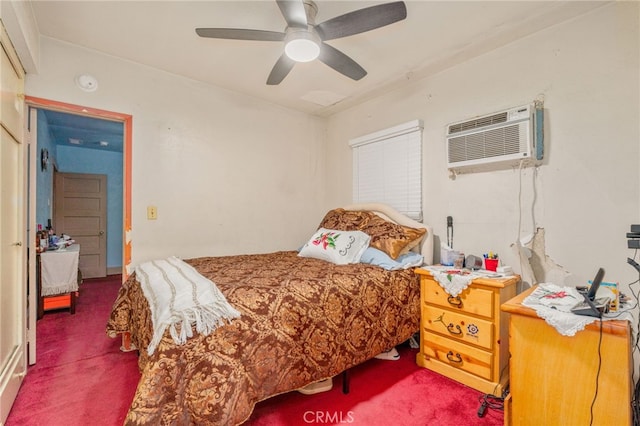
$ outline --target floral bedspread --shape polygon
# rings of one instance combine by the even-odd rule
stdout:
[[[256,403],[271,396],[297,389],[310,383],[336,375],[408,339],[419,328],[419,280],[412,270],[387,271],[379,267],[363,264],[337,265],[321,260],[298,257],[295,251],[264,254],[201,258],[185,260],[217,285],[232,306],[241,311],[241,316],[207,336],[195,335],[183,345],[176,345],[167,332],[151,357],[145,351],[153,334],[148,305],[133,275],[121,287],[107,326],[107,335],[114,337],[123,332],[131,332],[132,341],[140,351],[139,363],[141,378],[125,422],[129,425],[229,425],[240,424],[248,419]]]

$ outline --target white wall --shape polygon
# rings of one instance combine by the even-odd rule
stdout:
[[[26,95],[133,115],[132,238],[132,263],[172,255],[187,257],[263,252],[298,248],[306,240],[322,217],[320,204],[324,186],[324,120],[248,97],[43,37],[39,73],[26,76]],[[90,93],[83,92],[74,85],[74,76],[86,72],[96,77],[99,83],[98,91]],[[158,219],[153,221],[145,219],[148,205],[158,206]]]
[[[520,268],[509,246],[520,236],[530,235],[538,226],[546,229],[546,255],[569,271],[568,282],[575,285],[592,277],[599,265],[607,270],[606,279],[628,284],[637,277],[624,260],[633,252],[627,249],[625,235],[631,223],[639,223],[640,189],[639,158],[638,3],[619,1],[568,23],[564,23],[424,79],[330,117],[327,130],[325,121],[254,99],[46,38],[42,40],[39,74],[27,75],[27,95],[133,114],[133,263],[163,255],[195,256],[290,249],[304,240],[326,210],[351,201],[351,155],[347,140],[417,118],[425,120],[424,189],[425,218],[440,236],[445,234],[445,217],[453,215],[455,227],[454,246],[472,255],[496,250],[507,264]],[[538,168],[463,175],[450,181],[445,165],[444,134],[446,123],[534,101],[544,99],[546,114],[545,164]],[[97,76],[100,86],[97,92],[87,94],[74,87],[73,77],[83,71]],[[158,221],[146,221],[146,205],[158,205]]]
[[[347,140],[414,119],[424,119],[424,218],[446,242],[446,216],[454,218],[454,248],[476,256],[493,250],[518,271],[520,267],[510,246],[519,238],[532,234],[538,226],[546,231],[546,254],[570,273],[565,283],[580,284],[593,277],[600,265],[606,269],[606,281],[619,281],[628,295],[628,284],[639,277],[625,261],[634,252],[626,248],[626,234],[631,223],[640,223],[640,176],[638,168],[640,152],[639,107],[639,10],[637,2],[618,2],[567,23],[549,29],[419,81],[329,117],[329,157],[333,165],[326,177],[328,188],[327,206],[341,205],[351,200],[351,156]],[[545,99],[545,163],[537,169],[508,170],[462,175],[451,181],[446,168],[445,129],[447,123],[532,102],[537,98]]]

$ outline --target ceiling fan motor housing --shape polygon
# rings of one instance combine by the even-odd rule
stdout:
[[[315,26],[315,20],[317,13],[318,9],[316,3],[311,0],[304,0],[304,6],[307,18],[307,21],[308,25]]]

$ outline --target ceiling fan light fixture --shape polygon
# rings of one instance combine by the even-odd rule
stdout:
[[[320,50],[320,38],[313,32],[306,30],[294,30],[287,33],[285,40],[285,54],[291,59],[297,62],[309,62],[314,60],[319,56]]]

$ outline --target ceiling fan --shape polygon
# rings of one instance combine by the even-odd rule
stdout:
[[[267,80],[267,85],[277,85],[289,74],[296,62],[308,62],[317,58],[330,67],[353,80],[361,80],[367,73],[361,66],[348,56],[325,42],[326,41],[358,34],[388,25],[407,18],[406,6],[403,1],[381,4],[361,9],[330,19],[319,24],[314,23],[318,8],[312,0],[276,0],[287,25],[283,32],[247,29],[223,28],[196,28],[196,33],[202,37],[225,39],[269,41],[284,41],[285,51],[276,62]]]

